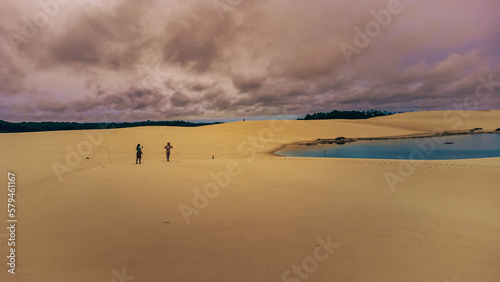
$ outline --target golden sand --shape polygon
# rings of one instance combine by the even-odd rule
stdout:
[[[1,170],[15,172],[17,180],[16,206],[17,216],[16,275],[7,274],[5,261],[8,254],[6,230],[0,232],[1,269],[0,281],[437,281],[500,281],[500,158],[411,162],[396,160],[365,160],[279,157],[271,153],[288,143],[343,136],[351,138],[393,136],[448,130],[479,128],[494,130],[500,127],[500,111],[474,112],[419,112],[362,120],[287,121],[247,121],[193,128],[159,127],[30,133],[0,134]],[[0,220],[7,222],[7,185],[0,195]],[[385,175],[404,169],[403,181],[390,186]],[[144,146],[142,164],[135,165],[135,146],[139,143]],[[164,147],[168,140],[173,146],[170,164],[166,162]]]

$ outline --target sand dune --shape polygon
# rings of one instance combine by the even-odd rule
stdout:
[[[373,160],[286,158],[273,155],[273,151],[289,143],[320,138],[392,136],[432,132],[436,130],[496,129],[500,127],[500,111],[475,112],[419,112],[362,120],[294,121],[246,121],[195,128],[158,127],[34,133],[0,134],[1,145],[0,154],[2,172],[13,171],[17,177],[17,275],[8,274],[5,268],[7,245],[4,237],[0,237],[2,269],[0,281],[446,281],[499,281],[500,273],[500,158],[440,161],[425,161],[415,166],[413,173],[391,190],[384,175],[388,172],[398,172],[403,162],[398,160]],[[136,165],[134,149],[138,142],[144,145],[143,165]],[[1,219],[6,222],[7,189],[0,193]],[[166,164],[164,148],[166,141],[173,143],[171,162]],[[300,274],[293,265],[301,267]]]

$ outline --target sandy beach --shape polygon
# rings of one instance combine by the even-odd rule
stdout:
[[[500,129],[500,111],[478,111],[474,112],[414,112],[365,120],[265,121],[236,122],[192,128],[172,127],[146,127],[98,130],[0,134],[1,171],[16,174],[16,276],[6,271],[8,230],[0,231],[1,281],[328,281],[500,281],[500,158],[460,160],[420,161],[280,157],[272,153],[287,144],[301,141],[340,137],[355,138],[382,137],[430,133],[440,130]],[[1,220],[7,223],[7,190],[5,185],[0,197],[2,207]],[[144,146],[142,164],[135,164],[135,146],[139,143]],[[391,186],[386,179],[387,172],[397,174],[405,180]],[[166,162],[164,147],[168,141],[173,145],[171,162]]]

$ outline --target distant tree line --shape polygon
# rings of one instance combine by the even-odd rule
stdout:
[[[312,114],[308,114],[303,118],[298,118],[298,120],[306,120],[329,119],[366,119],[381,116],[386,116],[398,113],[396,112],[392,112],[376,110],[372,110],[366,111],[341,111],[335,110],[330,112],[324,113],[326,112],[320,112]]]
[[[97,123],[88,123],[66,122],[25,122],[13,123],[1,120],[0,121],[0,133],[17,132],[25,132],[48,131],[71,130],[99,129],[112,128],[123,128],[145,126],[167,126],[190,127],[194,127],[214,124],[218,124],[220,122],[212,123],[196,123],[177,120],[179,121],[152,121],[128,122],[124,122],[116,123],[118,122],[105,123],[101,122]]]

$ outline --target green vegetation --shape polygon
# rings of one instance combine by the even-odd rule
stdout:
[[[396,112],[392,112],[375,110],[363,111],[341,111],[335,110],[327,113],[321,112],[312,114],[308,114],[303,118],[298,118],[298,120],[307,120],[328,119],[366,119],[375,117],[380,116],[386,116],[398,113]]]
[[[75,130],[94,129],[117,128],[121,128],[145,126],[167,126],[190,127],[194,127],[208,125],[218,123],[195,123],[183,121],[152,121],[130,122],[114,123],[116,122],[108,123],[88,123],[66,122],[27,122],[13,123],[0,120],[0,133],[17,132],[53,131],[64,130]]]

